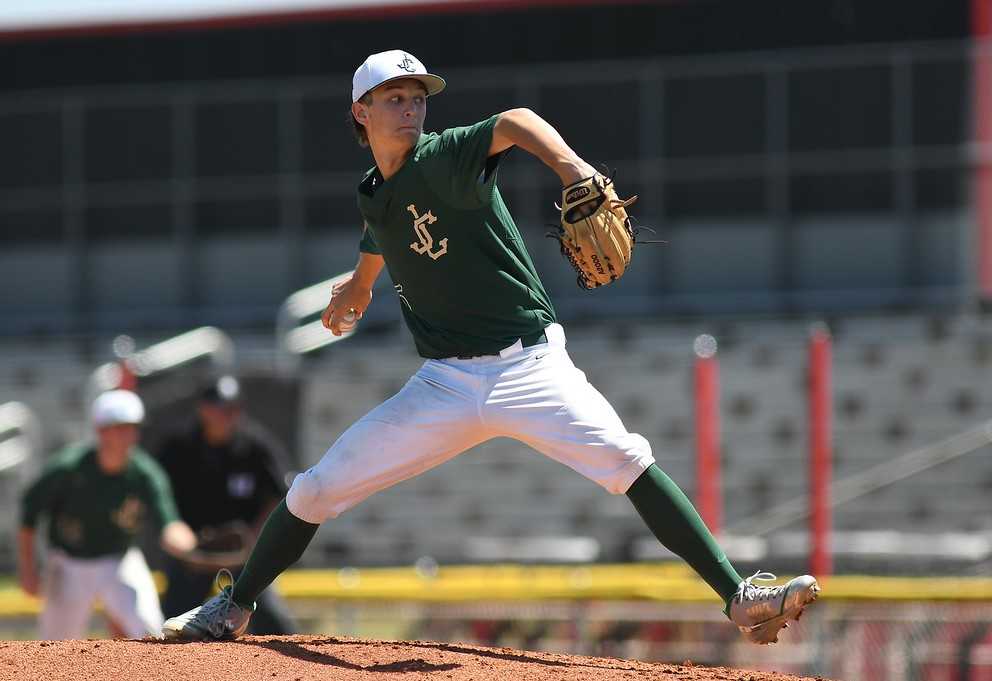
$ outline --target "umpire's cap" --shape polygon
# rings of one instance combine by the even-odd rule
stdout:
[[[201,402],[220,405],[231,404],[236,404],[240,402],[241,393],[239,383],[235,377],[229,375],[225,375],[212,382],[201,390],[199,397]]]

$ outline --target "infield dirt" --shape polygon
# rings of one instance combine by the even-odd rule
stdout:
[[[451,643],[374,641],[323,636],[247,637],[229,642],[195,643],[168,643],[156,640],[0,641],[0,679],[24,681],[281,681],[348,680],[461,681],[573,680],[586,681],[640,680],[684,681],[703,680],[740,681],[815,681],[807,677],[735,669],[702,667],[689,664],[676,665],[524,651]]]

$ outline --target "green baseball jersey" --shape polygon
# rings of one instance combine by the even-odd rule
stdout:
[[[413,335],[419,354],[429,359],[495,353],[522,338],[533,337],[556,320],[555,311],[516,226],[495,184],[500,155],[488,157],[497,115],[474,125],[422,135],[402,168],[386,181],[376,167],[369,170],[358,188],[358,205],[366,224],[360,250],[382,255],[399,297],[405,321]]]
[[[107,474],[98,466],[94,445],[74,445],[63,450],[51,460],[38,480],[27,489],[22,498],[21,526],[34,528],[43,514],[49,517],[49,542],[74,557],[89,558],[122,553],[133,544],[149,511],[160,526],[179,519],[168,480],[164,472],[149,454],[137,447],[132,450],[127,467],[119,474]]]

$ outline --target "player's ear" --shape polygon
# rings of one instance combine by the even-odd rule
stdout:
[[[352,113],[354,117],[358,122],[363,124],[367,122],[368,114],[367,106],[359,102],[354,102],[352,105]]]

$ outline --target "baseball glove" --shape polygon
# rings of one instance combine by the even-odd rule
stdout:
[[[577,283],[582,289],[591,289],[611,283],[623,275],[631,260],[635,237],[626,208],[637,200],[637,195],[625,200],[618,199],[612,178],[597,174],[564,188],[562,193],[561,218],[556,232],[548,235],[559,240],[562,254],[568,259],[578,274]]]
[[[182,561],[190,568],[198,571],[213,572],[221,568],[229,568],[239,566],[246,562],[254,542],[254,535],[245,523],[233,522],[224,525],[203,528],[197,535],[197,546],[182,557]]]

